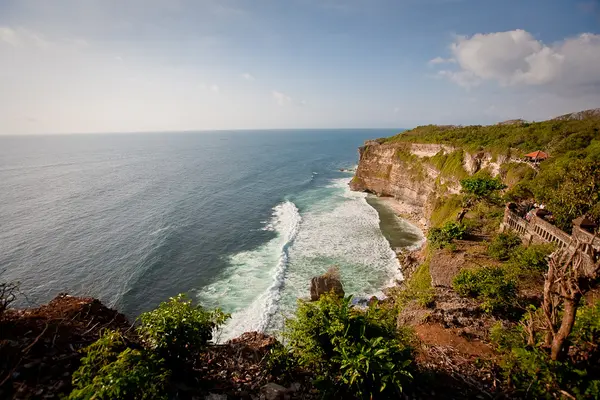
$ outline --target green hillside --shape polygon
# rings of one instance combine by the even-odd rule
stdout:
[[[577,113],[577,120],[564,117],[547,121],[530,123],[521,121],[487,126],[439,126],[433,125],[421,126],[386,139],[381,139],[380,143],[436,143],[452,145],[471,153],[481,151],[491,153],[494,157],[501,156],[509,157],[509,161],[501,167],[501,176],[511,189],[507,192],[507,199],[517,201],[528,199],[547,204],[548,208],[556,214],[556,224],[569,232],[571,225],[571,220],[583,214],[600,222],[600,117],[597,112]],[[539,168],[534,168],[522,163],[516,162],[525,154],[537,150],[541,150],[549,154],[549,158],[539,164]]]

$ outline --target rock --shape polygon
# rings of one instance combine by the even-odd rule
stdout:
[[[267,384],[261,388],[261,399],[263,396],[265,400],[285,400],[288,396],[288,389],[280,385],[271,382]]]
[[[209,393],[208,395],[203,398],[206,400],[227,400],[227,395],[223,394],[221,394]]]
[[[289,389],[290,391],[295,392],[299,392],[301,389],[301,384],[297,382],[293,383],[292,383]]]
[[[331,267],[326,273],[322,275],[311,279],[311,285],[310,289],[311,301],[315,301],[319,299],[322,294],[326,293],[333,292],[341,297],[345,295],[338,270],[337,267]]]

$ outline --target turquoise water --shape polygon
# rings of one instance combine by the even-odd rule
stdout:
[[[353,174],[338,170],[356,165],[358,148],[366,139],[394,134],[393,130],[305,131],[238,131],[234,132],[24,136],[0,137],[0,269],[3,279],[19,280],[31,304],[44,303],[60,292],[93,296],[133,317],[177,293],[186,292],[208,306],[220,306],[234,315],[225,332],[226,338],[247,330],[277,329],[283,317],[293,310],[297,297],[308,296],[310,278],[338,264],[347,292],[363,295],[375,294],[398,277],[398,262],[380,230],[378,213],[366,203],[365,194],[348,191],[347,185]]]

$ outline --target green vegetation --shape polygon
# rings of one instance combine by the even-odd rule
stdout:
[[[548,348],[545,343],[545,336],[540,331],[536,331],[534,327],[544,322],[541,311],[532,308],[519,324],[506,328],[498,324],[491,331],[492,340],[503,354],[501,366],[504,376],[519,397],[524,396],[529,398],[554,399],[559,392],[564,397],[582,399],[596,399],[600,397],[600,354],[599,350],[600,336],[600,301],[594,305],[582,307],[578,310],[575,326],[569,337],[571,345],[567,361],[551,361]]]
[[[458,239],[463,239],[466,233],[466,228],[464,225],[454,222],[446,222],[443,226],[431,228],[427,236],[430,244],[434,248],[441,248],[449,246],[453,240]]]
[[[404,289],[396,300],[400,308],[410,301],[414,300],[422,307],[432,307],[435,297],[431,281],[430,266],[428,259],[420,265],[405,283]]]
[[[514,279],[510,278],[503,268],[497,267],[484,267],[476,270],[467,269],[463,270],[454,277],[453,284],[454,290],[460,295],[466,297],[473,297],[482,300],[482,309],[487,312],[491,312],[504,311],[510,308],[517,296],[517,285]]]
[[[229,315],[224,313],[219,309],[207,311],[198,305],[194,306],[191,301],[181,294],[160,304],[157,309],[140,315],[141,324],[138,329],[139,335],[147,348],[154,350],[162,357],[175,363],[186,360],[196,352],[201,351],[206,344],[211,340],[213,331],[228,319]]]
[[[341,298],[332,294],[323,296],[316,302],[299,301],[296,317],[288,321],[286,335],[289,341],[290,357],[294,357],[298,364],[316,373],[318,386],[329,396],[367,398],[385,398],[397,396],[402,392],[405,385],[412,380],[411,370],[412,350],[407,338],[396,334],[394,313],[383,313],[376,303],[363,312],[351,306],[351,297]]]
[[[534,279],[540,280],[548,267],[548,257],[555,249],[554,244],[547,244],[531,245],[527,247],[521,246],[512,249],[508,263],[504,267],[510,276],[518,281]]]
[[[119,332],[109,330],[96,342],[84,349],[84,356],[81,361],[81,366],[73,375],[73,383],[74,389],[69,396],[70,400],[81,399],[167,399],[167,381],[170,373],[163,367],[164,360],[155,358],[152,352],[127,347],[125,340]]]
[[[572,220],[582,215],[586,215],[593,220],[600,222],[600,160],[567,160],[563,161],[568,164],[553,168],[546,168],[542,170],[536,180],[529,181],[529,188],[541,202],[546,203],[548,209],[554,213],[556,226],[570,233],[572,226]]]
[[[512,254],[514,249],[521,245],[522,242],[518,235],[511,231],[507,231],[509,232],[500,233],[492,240],[488,246],[488,254],[492,257],[498,260],[503,261],[508,260]]]
[[[543,150],[551,156],[536,167],[521,163],[509,163],[502,165],[500,174],[504,181],[510,188],[506,198],[514,202],[527,199],[546,204],[547,208],[554,213],[557,226],[568,232],[571,230],[571,221],[581,215],[586,214],[594,220],[600,223],[600,118],[586,118],[581,120],[553,120],[531,123],[483,126],[421,126],[386,139],[385,143],[433,143],[450,145],[469,152],[486,151],[496,157],[518,159],[527,153],[537,150]],[[452,157],[442,153],[430,158],[430,162],[440,169],[446,171],[446,159]],[[463,176],[454,160],[452,176],[459,179]]]
[[[396,158],[404,164],[405,172],[409,174],[414,181],[422,182],[427,176],[425,169],[419,157],[413,155],[408,149],[402,148],[396,149]]]
[[[485,174],[477,175],[460,180],[461,186],[461,192],[464,193],[467,199],[472,199],[472,201],[485,201],[489,203],[497,203],[499,200],[499,192],[507,187],[505,186],[499,178],[493,178]]]
[[[439,170],[442,177],[459,179],[469,176],[463,165],[463,150],[457,150],[450,153],[447,153],[442,150],[437,154],[430,158],[429,157],[429,162]]]
[[[193,356],[204,349],[211,338],[213,332],[230,317],[217,309],[209,312],[197,306],[180,294],[160,304],[158,309],[140,315],[141,324],[136,330],[142,342],[141,346],[125,339],[120,332],[108,331],[94,343],[83,350],[84,355],[80,368],[74,373],[72,381],[74,389],[69,396],[70,400],[81,399],[141,399],[168,398],[168,390],[169,376],[173,375],[172,371],[181,370],[185,364],[193,361]]]
[[[436,227],[440,226],[446,222],[452,221],[456,221],[456,216],[462,207],[463,201],[462,195],[456,194],[455,194],[444,197],[436,197],[433,207],[433,211],[430,218],[431,226]]]

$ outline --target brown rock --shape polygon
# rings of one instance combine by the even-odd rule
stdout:
[[[261,388],[261,398],[264,398],[266,400],[283,400],[289,397],[288,394],[288,389],[282,386],[275,383],[269,383]]]
[[[310,289],[311,301],[315,301],[319,299],[322,294],[326,293],[333,292],[341,297],[345,295],[341,281],[338,268],[336,267],[331,267],[326,273],[320,276],[314,277],[311,280],[311,285]]]

